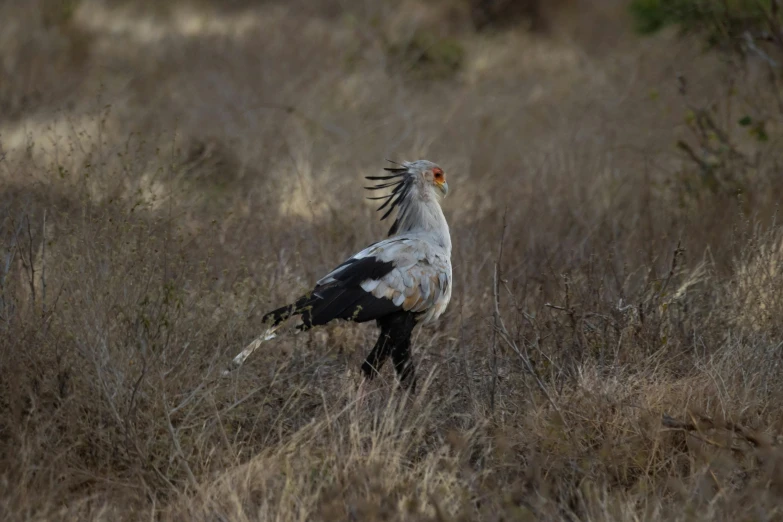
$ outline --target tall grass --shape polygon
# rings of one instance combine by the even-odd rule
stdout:
[[[37,15],[45,3],[3,5],[2,24],[48,37],[0,49],[15,83],[0,98],[17,109],[0,115],[0,283],[0,513],[4,520],[775,520],[783,493],[780,269],[778,112],[773,84],[759,82],[750,59],[747,79],[717,54],[703,54],[692,40],[661,34],[643,41],[629,33],[623,2],[596,7],[574,2],[552,12],[546,36],[515,28],[474,33],[466,6],[455,2],[318,4],[177,2],[168,5],[80,0],[53,25]],[[374,326],[340,323],[268,343],[227,379],[220,374],[234,354],[259,331],[261,314],[310,286],[317,277],[385,232],[360,189],[362,176],[381,168],[384,158],[436,160],[447,171],[452,192],[444,202],[454,241],[454,298],[440,322],[416,331],[413,356],[425,383],[414,398],[399,392],[389,367],[358,401],[359,367],[376,334]],[[409,74],[424,63],[394,53],[425,31],[460,46],[463,59],[449,77]],[[84,42],[78,63],[59,66],[73,37]],[[766,141],[737,121],[765,116]],[[50,80],[63,89],[42,89],[34,105],[17,101]],[[725,134],[715,139],[702,124],[706,116]]]

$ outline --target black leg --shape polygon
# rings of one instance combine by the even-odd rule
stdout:
[[[402,386],[410,391],[415,391],[416,380],[414,367],[410,353],[411,337],[412,331],[416,324],[416,315],[409,312],[397,312],[376,321],[382,330],[375,346],[363,364],[362,369],[366,377],[370,379],[374,378],[387,358],[391,355],[396,373]]]
[[[381,331],[378,339],[373,349],[367,357],[362,365],[362,370],[366,378],[373,379],[378,373],[390,354],[392,347],[392,342],[389,334],[388,327],[385,327],[378,321]]]
[[[397,317],[391,330],[392,337],[394,342],[391,354],[396,373],[401,386],[411,392],[415,392],[416,385],[415,370],[410,351],[412,331],[416,324],[415,315],[411,313],[404,313]]]
[[[402,387],[415,394],[416,384],[416,380],[414,364],[411,358],[410,349],[410,340],[409,338],[396,344],[392,351],[392,357],[396,373]]]

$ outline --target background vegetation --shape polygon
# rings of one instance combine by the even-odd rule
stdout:
[[[428,520],[726,520],[779,520],[783,495],[783,283],[778,205],[781,198],[781,15],[777,2],[589,1],[210,1],[38,0],[0,3],[0,514],[2,520]],[[455,296],[442,321],[417,331],[414,357],[427,382],[415,399],[399,396],[390,367],[357,403],[358,368],[376,334],[374,325],[339,324],[269,343],[228,379],[219,375],[234,354],[259,332],[261,314],[311,285],[318,276],[385,232],[360,188],[362,176],[380,171],[385,160],[432,159],[447,170],[452,191],[444,204],[454,240]]]

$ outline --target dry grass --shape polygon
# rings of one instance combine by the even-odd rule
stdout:
[[[779,520],[783,495],[782,237],[775,220],[781,187],[778,129],[771,124],[767,145],[737,135],[733,141],[742,153],[758,151],[752,168],[729,162],[723,171],[744,183],[741,195],[709,189],[675,141],[700,142],[689,131],[686,111],[711,106],[726,123],[749,110],[779,114],[756,76],[737,80],[735,67],[669,34],[641,41],[628,33],[622,3],[567,2],[550,12],[545,35],[514,28],[474,33],[468,8],[461,2],[230,2],[119,2],[39,2],[0,5],[0,63],[5,81],[0,82],[0,230],[3,246],[0,270],[0,513],[2,520],[618,520]],[[358,368],[376,334],[373,325],[339,324],[270,342],[227,380],[218,376],[232,356],[258,332],[260,315],[310,285],[321,273],[385,232],[359,188],[362,176],[381,168],[384,158],[437,160],[450,175],[451,194],[445,204],[454,240],[455,293],[449,311],[436,325],[416,331],[414,358],[427,381],[415,399],[399,395],[389,367],[361,405],[356,403]],[[397,53],[424,32],[461,49],[461,64],[447,77],[415,73],[427,62]],[[687,99],[678,94],[677,72],[688,76]]]

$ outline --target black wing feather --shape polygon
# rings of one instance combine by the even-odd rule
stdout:
[[[272,326],[276,326],[294,315],[301,315],[303,322],[303,329],[325,324],[337,318],[359,322],[363,322],[378,319],[402,309],[389,299],[377,297],[361,288],[362,281],[381,279],[395,268],[392,261],[382,261],[375,257],[359,258],[351,258],[336,268],[332,277],[334,281],[316,287],[309,293],[301,297],[294,303],[269,312],[264,316],[263,321],[272,320]]]

